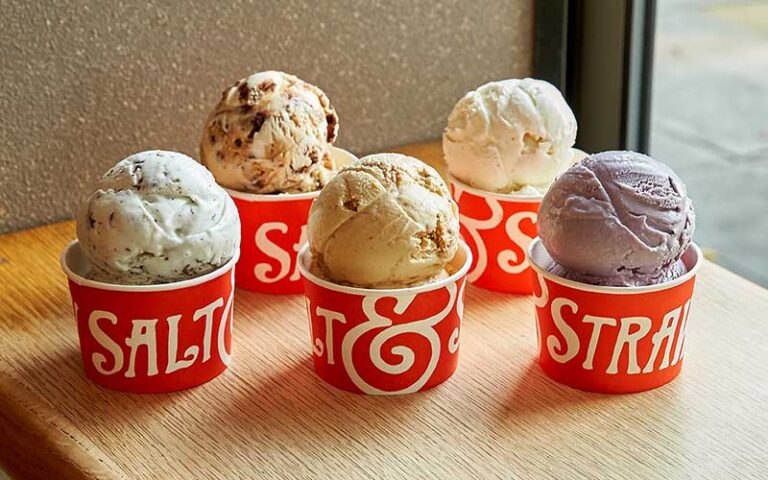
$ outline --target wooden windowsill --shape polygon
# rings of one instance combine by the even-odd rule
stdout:
[[[99,388],[84,377],[66,281],[57,261],[61,250],[75,235],[72,221],[0,237],[0,463],[18,478],[289,478],[464,478],[468,477],[601,478],[610,474],[623,478],[711,478],[764,476],[768,462],[765,443],[768,426],[768,352],[767,291],[707,261],[699,274],[686,343],[685,365],[679,378],[665,387],[641,394],[610,396],[585,393],[555,384],[544,376],[536,362],[536,339],[531,298],[468,288],[459,371],[447,383],[428,392],[401,397],[369,397],[342,392],[323,383],[313,372],[309,351],[306,313],[303,296],[268,296],[238,290],[236,298],[234,363],[221,377],[196,389],[163,395],[131,395]],[[433,163],[441,162],[440,144],[431,143],[397,149]]]

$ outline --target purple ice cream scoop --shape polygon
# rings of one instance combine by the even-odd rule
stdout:
[[[609,151],[590,156],[568,169],[552,185],[542,200],[537,222],[542,243],[555,262],[549,269],[554,273],[580,282],[608,286],[644,286],[671,280],[684,274],[687,270],[680,259],[690,243],[694,232],[695,218],[693,207],[681,180],[669,167],[643,154],[625,151]]]

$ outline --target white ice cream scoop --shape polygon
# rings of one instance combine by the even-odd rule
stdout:
[[[528,78],[514,79],[488,83],[465,95],[455,106],[449,117],[443,137],[443,150],[450,173],[460,181],[480,189],[505,193],[527,190],[532,193],[543,193],[555,177],[582,156],[572,151],[577,131],[575,117],[560,92],[552,85],[544,81]]]
[[[93,279],[122,284],[142,284],[165,283],[191,278],[210,272],[223,265],[235,255],[240,242],[240,223],[236,208],[231,198],[215,181],[210,172],[188,156],[179,153],[166,151],[147,151],[135,154],[119,162],[100,179],[95,188],[82,203],[77,218],[77,235],[82,249],[94,267],[90,275]]]

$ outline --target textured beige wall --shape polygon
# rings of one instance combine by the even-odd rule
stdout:
[[[3,81],[0,103],[0,233],[70,217],[82,192],[107,168],[132,152],[153,148],[177,150],[195,156],[204,119],[225,86],[255,70],[278,69],[291,72],[325,89],[340,115],[340,146],[362,153],[438,137],[451,106],[468,89],[493,79],[530,74],[533,8],[530,0],[488,0],[483,2],[446,0],[441,2],[398,0],[392,2],[272,0],[205,2],[190,0],[174,0],[143,3],[130,1],[44,0],[11,3],[0,0],[0,77]]]

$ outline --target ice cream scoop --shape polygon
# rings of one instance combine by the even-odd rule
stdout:
[[[655,284],[674,279],[685,273],[685,267],[680,260],[692,239],[695,226],[694,210],[683,183],[669,167],[645,155],[633,152],[609,151],[590,156],[570,168],[557,179],[543,198],[538,215],[538,228],[542,243],[555,262],[550,271],[575,280],[597,285],[616,286],[639,286]]]
[[[122,284],[144,284],[165,283],[192,278],[212,271],[228,262],[238,251],[240,236],[240,222],[235,205],[225,190],[218,186],[210,172],[191,158],[179,153],[166,151],[147,151],[135,154],[119,162],[100,179],[95,188],[82,203],[77,218],[77,235],[81,248],[93,266],[90,277],[97,280]]]
[[[443,137],[443,151],[450,173],[459,180],[475,188],[503,193],[542,194],[556,177],[578,159],[578,151],[573,151],[577,130],[576,118],[558,89],[544,81],[527,78],[490,82],[467,94],[453,107]]]
[[[368,288],[400,288],[424,282],[441,274],[446,263],[452,259],[458,248],[458,212],[445,183],[433,168],[412,157],[392,153],[367,156],[343,169],[324,188],[310,209],[308,225],[308,238],[314,263],[321,276],[335,282]]]
[[[200,149],[201,163],[210,169],[219,184],[234,190],[253,193],[293,193],[314,191],[323,187],[336,171],[330,149],[338,134],[338,117],[327,96],[318,88],[291,75],[275,71],[267,71],[254,74],[237,82],[234,86],[224,91],[221,99],[207,121]]]

